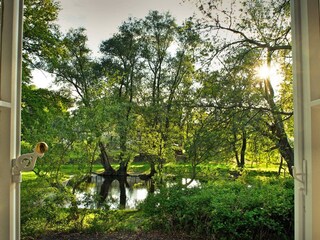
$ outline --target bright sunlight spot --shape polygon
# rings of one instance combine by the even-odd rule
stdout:
[[[266,65],[268,64],[265,64],[261,66],[256,69],[258,77],[262,79],[264,79],[268,78],[271,74],[271,69]]]
[[[256,68],[256,73],[258,78],[262,80],[265,79],[270,78],[271,83],[274,88],[277,88],[282,81],[283,80],[283,76],[280,70],[281,70],[280,65],[276,63],[274,63],[269,67],[265,64]]]

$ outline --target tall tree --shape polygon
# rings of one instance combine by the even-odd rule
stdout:
[[[183,105],[184,99],[189,93],[193,91],[193,78],[195,74],[195,66],[202,42],[198,34],[194,29],[192,21],[188,20],[184,22],[181,26],[178,26],[174,18],[169,13],[161,14],[155,11],[149,13],[144,22],[144,27],[142,31],[143,51],[142,56],[147,64],[146,70],[145,85],[149,87],[148,95],[144,99],[148,104],[145,112],[145,116],[149,126],[152,128],[157,138],[152,140],[159,156],[160,157],[168,157],[172,152],[172,146],[177,144],[181,145],[181,121],[183,114]]]
[[[115,34],[112,38],[102,42],[100,50],[103,55],[103,58],[101,63],[105,73],[106,74],[107,84],[110,88],[112,94],[109,97],[110,102],[115,106],[113,114],[117,133],[119,137],[120,153],[118,157],[119,159],[120,167],[116,174],[126,175],[131,153],[128,148],[128,144],[130,141],[130,133],[132,130],[135,102],[137,101],[137,90],[139,87],[141,80],[141,60],[139,60],[141,53],[141,46],[138,40],[140,32],[140,21],[129,19],[129,21],[120,26],[119,33]],[[104,151],[103,156],[107,155]],[[101,147],[102,150],[105,149]]]
[[[282,61],[283,64],[290,63],[291,53],[290,33],[291,29],[290,24],[290,17],[289,0],[278,1],[270,0],[259,1],[255,0],[247,1],[232,1],[228,9],[228,4],[221,1],[214,1],[200,0],[195,2],[204,15],[202,22],[203,26],[211,31],[209,34],[215,44],[215,50],[212,56],[222,62],[227,57],[234,53],[234,49],[244,49],[247,53],[254,51],[260,53],[251,61],[260,62],[265,61],[268,66],[271,66],[272,61],[277,62]],[[287,163],[290,174],[292,174],[292,167],[294,162],[293,147],[289,140],[285,125],[288,117],[292,116],[292,109],[288,112],[284,112],[276,95],[269,77],[262,80],[259,86],[263,100],[254,107],[263,109],[265,113],[265,118],[261,118],[269,129],[261,128],[262,133],[272,140]],[[226,38],[223,32],[231,36]]]

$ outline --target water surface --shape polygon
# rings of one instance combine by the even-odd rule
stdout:
[[[109,209],[136,209],[138,204],[145,200],[149,193],[153,193],[156,192],[154,183],[152,179],[144,180],[141,179],[137,176],[129,176],[120,178],[110,177],[105,177],[97,175],[93,175],[89,181],[89,183],[85,184],[85,187],[75,193],[79,202],[79,208],[96,208],[100,207],[105,203]],[[199,181],[195,180],[187,187],[196,187],[200,185]],[[179,180],[182,184],[186,184],[191,179],[183,178]],[[176,182],[167,182],[166,186],[171,186],[178,183]]]

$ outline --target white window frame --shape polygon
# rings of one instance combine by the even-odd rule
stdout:
[[[2,12],[1,16],[0,67],[0,179],[0,239],[7,240],[13,240],[20,239],[20,216],[19,212],[20,204],[20,194],[19,183],[14,183],[12,180],[11,160],[20,154],[20,122],[21,70],[22,68],[21,61],[22,32],[23,0],[1,0],[1,8]]]
[[[320,25],[319,0],[291,0],[293,43],[294,102],[295,138],[295,239],[320,239],[320,185],[320,148]],[[23,0],[1,0],[3,10],[1,18],[0,49],[0,178],[0,239],[9,240],[20,239],[20,218],[19,214],[20,198],[19,183],[12,182],[11,160],[20,154],[20,115],[21,81],[21,53],[22,31]]]
[[[320,239],[320,137],[320,35],[320,27],[319,0],[291,0],[292,26],[293,52],[294,99],[294,103],[295,141],[294,143],[295,157],[295,239],[302,240]]]

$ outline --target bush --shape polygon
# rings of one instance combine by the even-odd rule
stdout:
[[[80,232],[97,233],[101,232],[127,230],[135,231],[139,226],[138,222],[143,222],[143,219],[138,216],[135,211],[126,210],[120,211],[110,211],[106,205],[102,205],[99,209],[91,209],[95,202],[96,197],[89,194],[85,194],[83,201],[76,201],[75,196],[71,193],[71,189],[65,188],[52,187],[49,182],[42,178],[36,178],[36,179],[24,181],[21,188],[21,239],[37,239],[41,236],[59,233]],[[82,209],[76,206],[80,204],[86,207]]]
[[[53,224],[59,223],[59,227],[63,227],[67,226],[66,219],[69,214],[63,209],[69,200],[69,196],[64,192],[59,191],[58,189],[50,186],[47,182],[40,178],[39,179],[26,181],[22,183],[21,192],[21,232],[22,238],[26,236],[36,236],[46,231],[51,228]]]
[[[220,239],[293,239],[294,202],[293,191],[293,182],[291,179],[287,180],[265,181],[257,180],[250,185],[239,181],[227,182],[227,181],[211,183],[201,188],[193,188],[191,189],[177,186],[167,189],[162,189],[158,194],[150,195],[139,207],[150,221],[150,227],[155,229],[164,228],[168,231],[184,231],[198,235],[204,235],[209,238]]]

